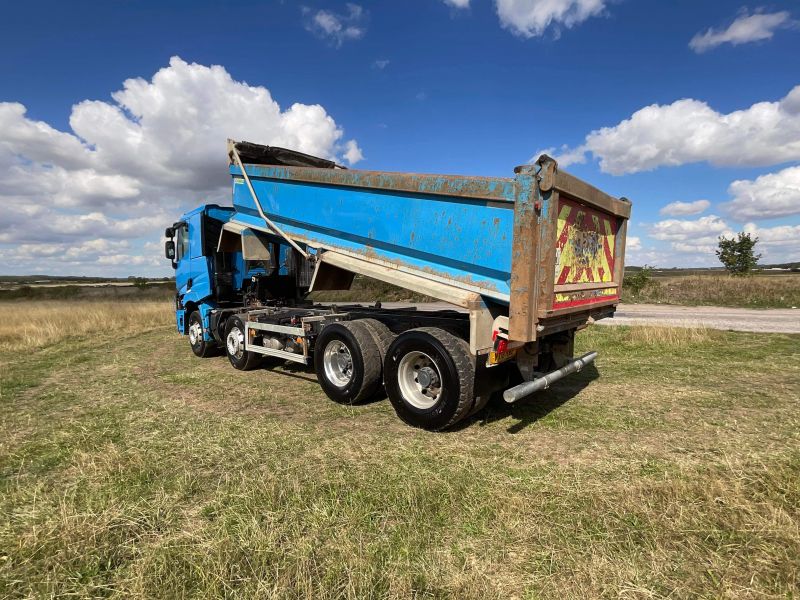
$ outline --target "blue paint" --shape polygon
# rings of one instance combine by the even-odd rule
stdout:
[[[511,271],[514,210],[514,201],[520,193],[529,197],[535,187],[531,174],[518,174],[515,179],[498,178],[479,181],[491,199],[460,196],[455,192],[475,189],[476,179],[467,177],[417,176],[372,173],[361,175],[356,171],[342,172],[341,180],[361,183],[361,177],[370,176],[370,188],[293,180],[292,170],[286,167],[245,166],[265,213],[288,234],[304,239],[311,247],[322,246],[349,251],[442,277],[454,286],[476,290],[483,295],[504,302],[508,301]],[[234,220],[261,227],[265,225],[237,167],[232,167]],[[410,182],[417,185],[414,191],[399,190],[397,181],[401,177],[407,188]],[[333,181],[340,175],[332,171],[327,177]]]

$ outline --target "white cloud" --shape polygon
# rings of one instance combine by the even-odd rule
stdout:
[[[365,19],[365,12],[361,6],[353,3],[346,3],[347,12],[342,14],[326,10],[319,10],[315,12],[306,9],[306,29],[326,40],[336,47],[340,47],[346,41],[362,38],[366,32]]]
[[[636,236],[628,236],[626,239],[626,251],[632,250],[633,251],[641,250],[642,248],[641,238]]]
[[[28,119],[23,104],[0,102],[0,257],[19,257],[9,266],[22,273],[28,263],[20,259],[26,248],[59,248],[53,255],[72,256],[64,248],[79,248],[88,239],[131,239],[130,256],[142,251],[142,241],[156,239],[163,227],[179,216],[181,211],[205,201],[225,203],[229,194],[225,152],[227,137],[287,147],[353,164],[364,157],[355,139],[343,141],[343,131],[321,105],[294,104],[284,109],[273,100],[267,88],[233,80],[223,67],[190,64],[175,56],[149,80],[129,79],[107,102],[87,100],[74,105],[70,118],[71,131],[59,131],[48,124]],[[35,266],[37,271],[53,271],[47,260]],[[83,266],[87,261],[71,260],[70,265]],[[108,246],[108,254],[126,254]],[[107,273],[115,273],[109,261]]]
[[[728,190],[732,198],[730,202],[723,204],[722,208],[734,218],[740,221],[772,218],[800,214],[800,166],[793,166],[777,172],[760,176],[753,180],[737,180],[731,183]]]
[[[31,120],[26,117],[26,108],[22,104],[14,102],[0,102],[0,153],[25,156],[28,160],[46,164],[59,164],[65,168],[76,169],[92,166],[94,158],[89,149],[77,138],[71,134],[59,131],[44,122]]]
[[[379,70],[383,70],[384,69],[390,64],[390,60],[386,59],[378,59],[373,62],[373,67]]]
[[[550,28],[557,38],[562,27],[568,29],[592,17],[600,15],[604,10],[607,4],[607,0],[496,0],[496,9],[501,25],[516,35],[527,38],[542,36]]]
[[[668,204],[660,209],[659,214],[666,216],[689,216],[699,214],[709,208],[710,204],[709,200],[699,200],[691,202],[686,202],[676,201]]]
[[[347,161],[351,164],[361,161],[364,157],[362,151],[354,140],[349,140],[345,145],[345,149],[344,156]]]
[[[714,250],[717,246],[719,236],[729,236],[735,234],[726,222],[716,215],[710,215],[694,220],[687,220],[669,219],[658,222],[648,227],[650,236],[656,240],[670,242],[670,246],[673,251],[681,253],[708,254],[713,255]]]
[[[572,163],[584,162],[586,153],[592,153],[600,162],[602,171],[617,175],[651,170],[661,166],[674,166],[703,161],[719,166],[764,166],[800,159],[800,85],[792,89],[783,99],[773,102],[759,102],[745,109],[725,114],[715,111],[705,102],[693,99],[682,99],[667,105],[654,104],[641,109],[615,126],[595,130],[587,135],[584,144],[574,149],[562,148],[562,156],[556,157],[564,167]]]
[[[658,240],[667,241],[683,241],[710,238],[716,239],[720,235],[725,234],[731,231],[726,222],[716,215],[709,215],[695,220],[666,219],[651,225],[649,229],[651,237]]]
[[[725,43],[736,45],[771,39],[777,29],[790,26],[792,22],[789,11],[769,13],[757,12],[751,15],[745,10],[726,29],[718,29],[710,28],[704,32],[696,34],[689,43],[689,47],[697,53],[701,53]]]
[[[756,253],[763,253],[760,263],[771,262],[786,262],[800,260],[800,225],[783,225],[772,227],[762,228],[753,223],[749,223],[744,226],[744,231],[758,237],[758,243],[755,248]]]
[[[470,0],[443,0],[445,4],[458,9],[465,9],[469,8],[470,4]]]

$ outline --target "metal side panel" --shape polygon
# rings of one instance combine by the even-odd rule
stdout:
[[[263,167],[246,165],[247,172],[265,214],[289,236],[310,247],[333,250],[368,261],[379,262],[407,272],[424,273],[434,279],[508,303],[511,268],[511,236],[514,214],[514,183],[512,179],[424,176],[413,176],[342,171],[279,167]],[[235,220],[251,226],[265,225],[238,169],[232,166]]]

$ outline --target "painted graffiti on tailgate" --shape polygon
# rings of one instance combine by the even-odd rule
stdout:
[[[614,217],[582,205],[566,198],[561,198],[559,202],[555,273],[556,283],[560,285],[574,283],[600,283],[609,282],[613,280],[615,240],[618,226]]]

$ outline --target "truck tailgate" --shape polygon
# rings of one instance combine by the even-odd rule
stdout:
[[[619,298],[619,289],[615,277],[616,241],[623,219],[564,196],[558,196],[555,254],[553,309],[585,306]]]

